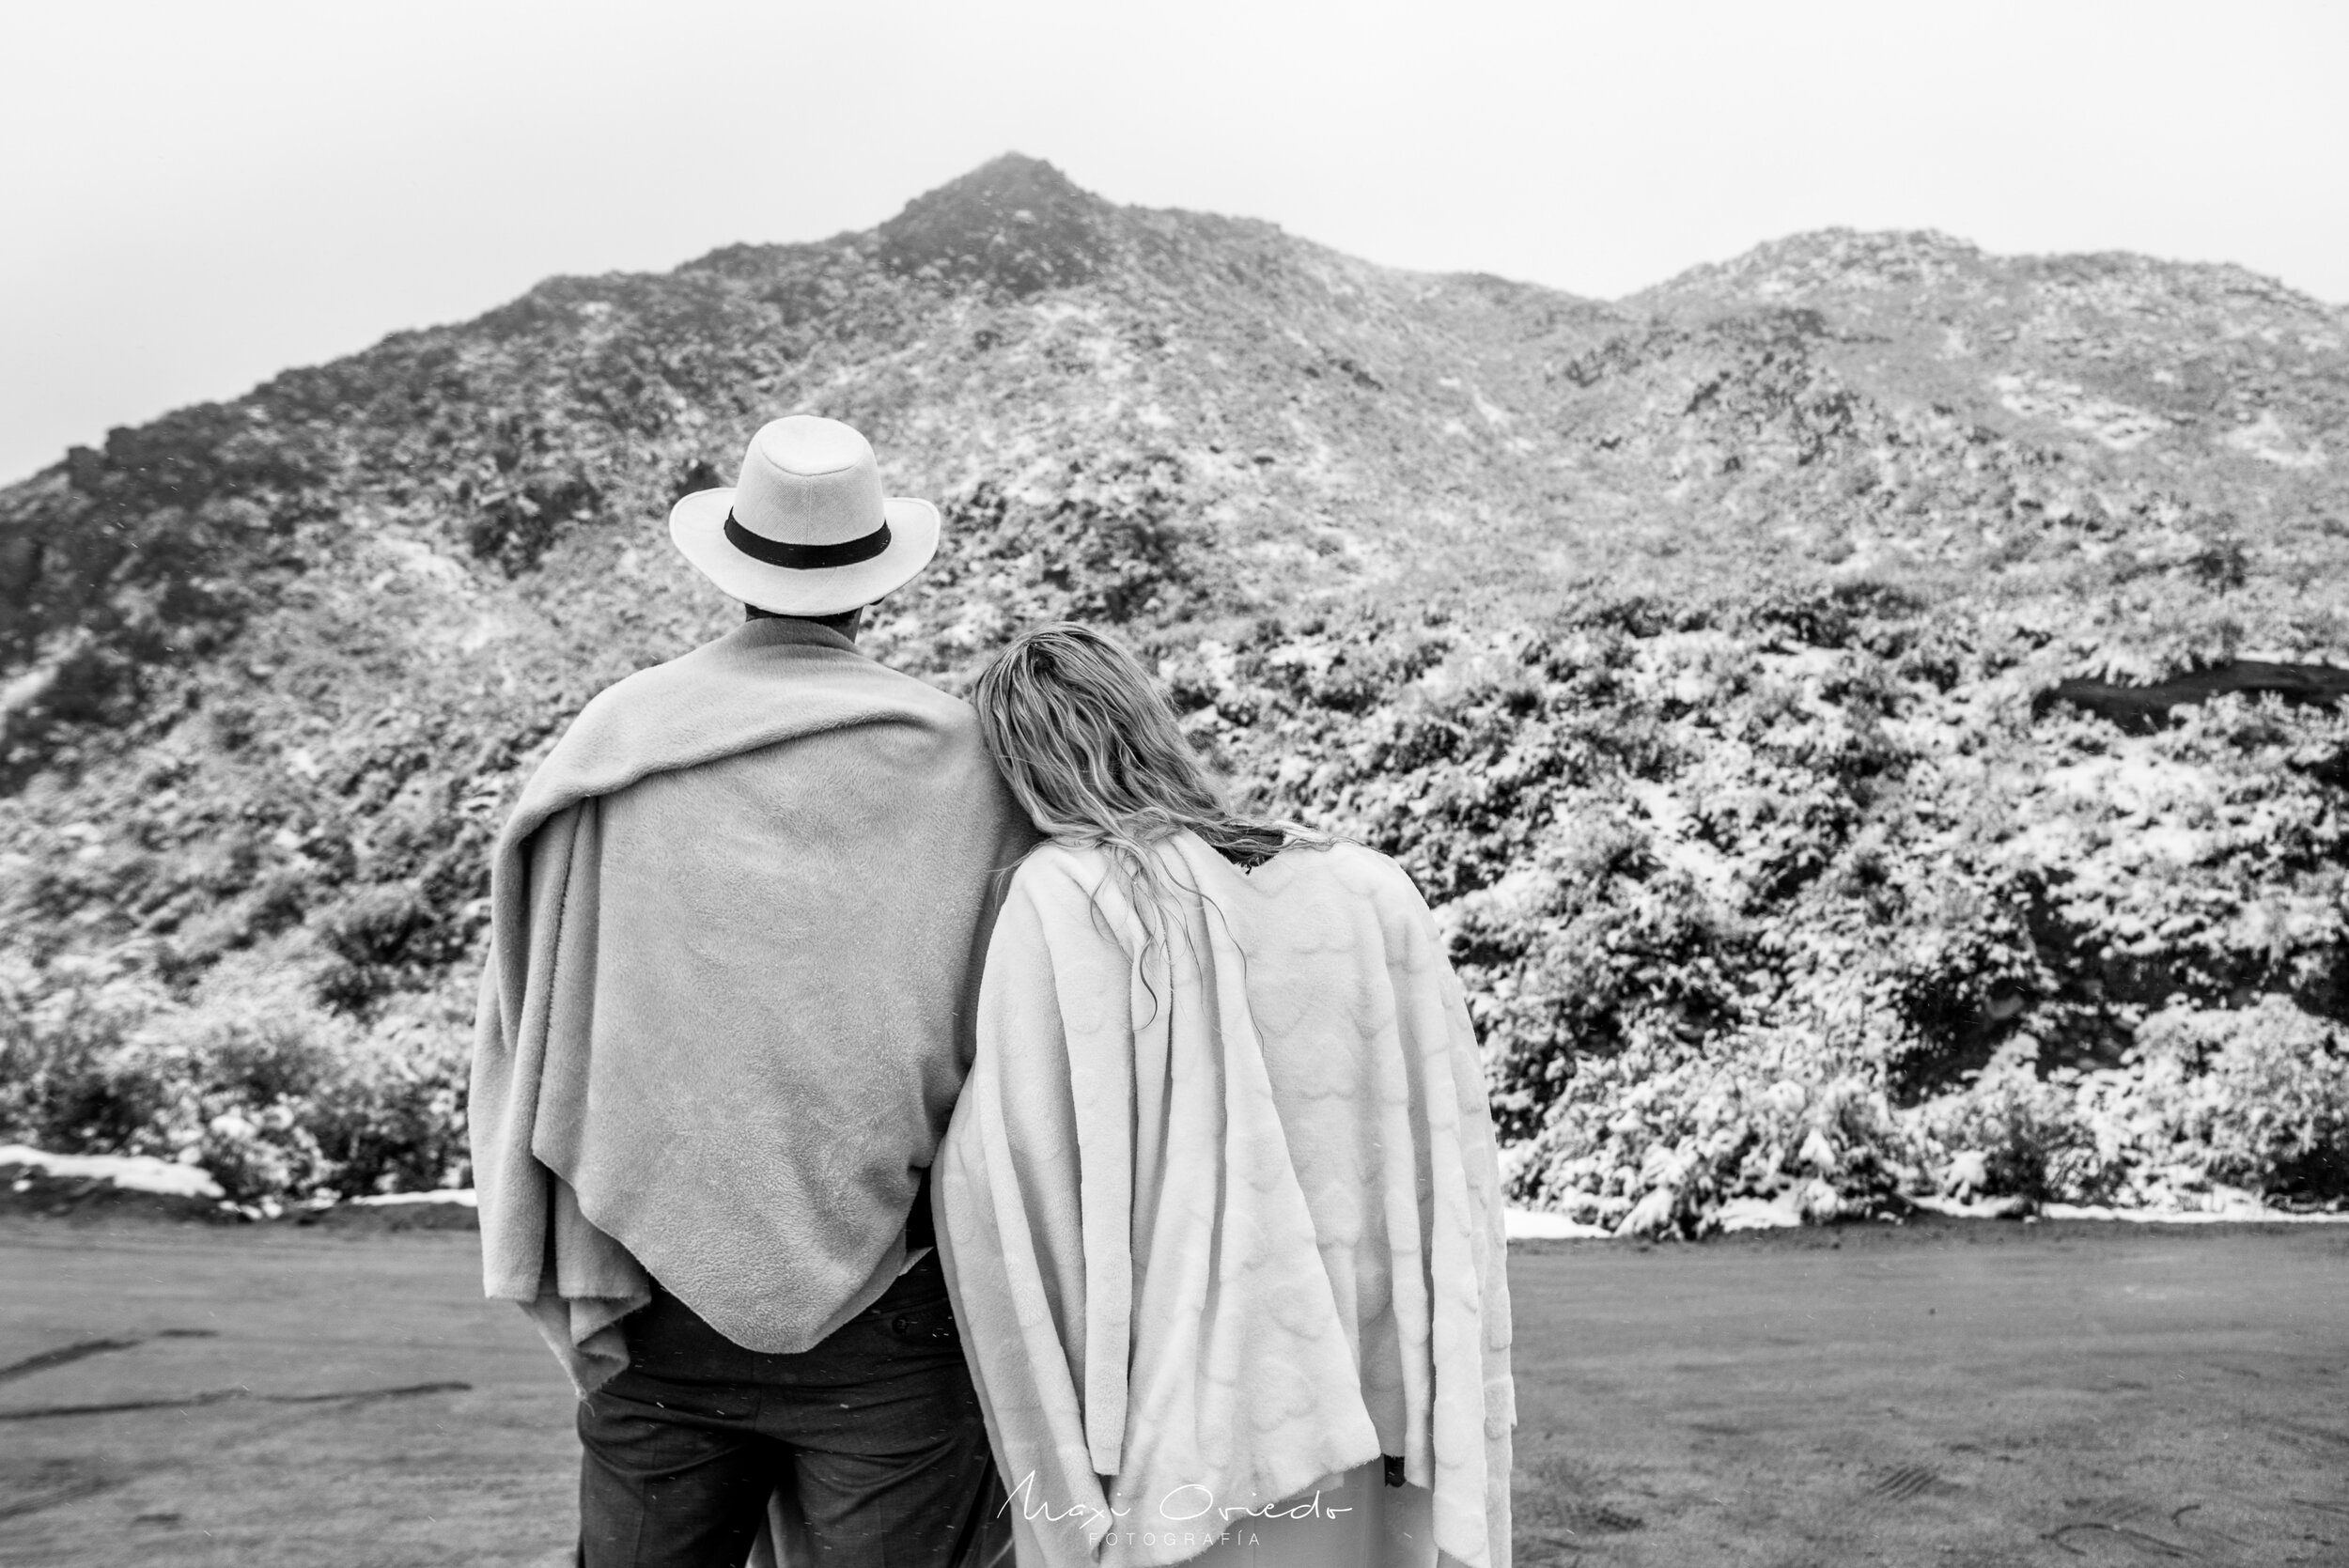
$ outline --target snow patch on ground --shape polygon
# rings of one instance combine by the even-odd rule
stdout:
[[[1730,1200],[1721,1206],[1719,1215],[1721,1230],[1728,1232],[1797,1227],[1804,1221],[1798,1195],[1790,1191],[1772,1201],[1750,1197]]]
[[[1918,1208],[1948,1218],[1992,1220],[2031,1219],[2177,1224],[2240,1223],[2349,1223],[2349,1213],[2297,1213],[2265,1207],[2248,1194],[2217,1194],[2205,1209],[2118,1209],[2105,1206],[2049,1203],[2036,1206],[2015,1197],[1973,1199],[1924,1196],[1908,1200]],[[1634,1239],[1655,1228],[1635,1223],[1636,1213],[1611,1230],[1601,1224],[1579,1222],[1560,1214],[1510,1207],[1503,1212],[1508,1240],[1563,1239]],[[1799,1193],[1792,1190],[1774,1199],[1738,1198],[1723,1203],[1717,1217],[1722,1233],[1795,1228],[1806,1223]]]
[[[460,562],[433,549],[429,543],[422,539],[388,534],[376,536],[374,542],[378,550],[392,558],[397,569],[429,582],[451,587],[461,586],[469,581],[469,573]],[[375,582],[381,585],[386,579],[379,577]]]
[[[2305,470],[2325,467],[2328,457],[2321,445],[2312,441],[2301,445],[2273,411],[2264,411],[2256,421],[2234,429],[2222,438],[2223,444],[2252,457],[2286,468]]]
[[[1601,1225],[1579,1223],[1561,1215],[1517,1208],[1504,1209],[1504,1228],[1509,1240],[1536,1239],[1589,1239],[1610,1238],[1613,1234]]]
[[[2134,1225],[2349,1225],[2349,1214],[2295,1214],[2285,1209],[2230,1209],[2215,1212],[2205,1209],[2109,1209],[2099,1203],[2051,1203],[2039,1211],[2051,1219],[2121,1219]]]
[[[451,1188],[427,1191],[392,1193],[359,1197],[346,1201],[360,1206],[398,1206],[419,1204],[454,1204],[466,1207],[478,1207],[476,1190],[470,1188]]]
[[[99,1179],[126,1189],[186,1198],[217,1200],[225,1196],[216,1182],[201,1168],[149,1157],[54,1155],[23,1144],[0,1144],[0,1167],[28,1168],[58,1179]],[[2298,1214],[2266,1208],[2246,1194],[2215,1194],[2213,1206],[2203,1210],[2119,1210],[2092,1205],[2046,1204],[2037,1211],[2046,1219],[2170,1223],[2262,1222],[2349,1223],[2349,1214]],[[1612,1231],[1600,1224],[1579,1222],[1559,1214],[1514,1207],[1503,1210],[1507,1239],[1624,1239],[1641,1233],[1627,1221]],[[1790,1192],[1773,1201],[1742,1197],[1723,1204],[1718,1216],[1723,1232],[1790,1228],[1804,1223],[1797,1195]],[[2018,1199],[1965,1200],[1928,1198],[1914,1200],[1920,1207],[1956,1218],[2006,1218],[2022,1211]],[[371,1207],[443,1204],[478,1207],[474,1188],[375,1195],[348,1200],[354,1205]]]
[[[1920,1209],[1948,1218],[1994,1219],[2018,1218],[2028,1213],[2030,1207],[2025,1200],[2011,1197],[1976,1199],[1932,1196],[1913,1196],[1909,1201]]]
[[[1978,1219],[2034,1218],[2141,1223],[2189,1224],[2226,1223],[2349,1223],[2349,1213],[2303,1213],[2269,1208],[2246,1192],[2214,1193],[2207,1207],[2193,1209],[2173,1208],[2139,1209],[2052,1203],[2034,1207],[2025,1200],[2012,1197],[1969,1200],[1952,1197],[1917,1197],[1910,1200],[1918,1208],[1951,1218]]]
[[[2157,414],[2092,394],[2082,386],[2054,379],[2009,372],[1990,379],[2004,409],[2023,417],[2046,420],[2083,433],[2114,450],[2130,450],[2170,428],[2170,423]]]
[[[0,1144],[0,1169],[17,1168],[59,1180],[99,1180],[124,1190],[198,1200],[223,1200],[226,1194],[210,1174],[199,1166],[144,1156],[73,1156],[54,1154],[24,1144]],[[348,1203],[366,1207],[422,1204],[452,1204],[476,1208],[478,1200],[473,1188],[383,1194],[351,1199]]]
[[[100,1179],[125,1189],[187,1198],[220,1199],[226,1195],[211,1176],[199,1167],[145,1156],[55,1156],[23,1144],[0,1144],[0,1167],[25,1167],[57,1179]]]
[[[1735,898],[1737,888],[1737,868],[1713,847],[1696,839],[1693,814],[1664,784],[1641,780],[1631,784],[1630,793],[1656,828],[1648,847],[1661,864],[1683,874],[1715,898],[1726,901]]]
[[[2203,769],[2151,753],[2142,744],[2123,743],[2112,753],[2048,769],[2043,778],[2049,789],[2111,804],[2116,811],[2131,815],[2149,815],[2177,804],[2209,800],[2217,794],[2217,782]]]

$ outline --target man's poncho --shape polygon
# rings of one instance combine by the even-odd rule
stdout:
[[[729,1339],[761,1352],[804,1351],[877,1297],[902,1266],[907,1212],[953,1107],[972,1053],[973,973],[990,903],[1033,835],[986,755],[968,705],[865,658],[844,637],[804,623],[759,619],[680,659],[626,678],[590,702],[528,784],[494,851],[492,951],[481,995],[470,1113],[487,1295],[528,1307],[583,1391],[627,1364],[618,1318],[648,1299],[647,1272]]]
[[[1197,1552],[1182,1529],[1299,1494],[1323,1477],[1392,1454],[1432,1498],[1433,1547],[1468,1568],[1507,1568],[1512,1394],[1503,1231],[1495,1147],[1471,1023],[1428,910],[1400,868],[1360,846],[1293,847],[1245,875],[1189,833],[1154,850],[1181,908],[1153,943],[1100,851],[1043,847],[1023,862],[996,925],[981,986],[978,1053],[936,1169],[941,1250],[1013,1511],[1022,1568],[1170,1562]]]

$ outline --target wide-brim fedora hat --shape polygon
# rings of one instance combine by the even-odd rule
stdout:
[[[676,503],[669,517],[672,540],[688,561],[726,594],[754,607],[782,614],[817,616],[840,613],[875,602],[915,577],[936,553],[941,531],[939,508],[924,499],[885,496],[874,453],[862,433],[835,420],[802,414],[777,419],[759,428],[748,445],[737,486],[692,492]]]

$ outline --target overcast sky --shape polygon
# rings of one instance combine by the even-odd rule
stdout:
[[[552,273],[667,268],[726,241],[812,239],[880,222],[913,195],[1011,148],[1045,158],[1112,200],[1248,214],[1374,260],[1410,268],[1484,270],[1611,298],[1768,239],[1816,226],[1937,227],[2002,253],[2116,249],[2247,265],[2337,304],[2349,290],[2349,3],[1103,3],[661,0],[648,4],[317,0],[0,0],[0,482],[184,402],[236,396],[275,370],[355,351],[392,331],[475,315]]]

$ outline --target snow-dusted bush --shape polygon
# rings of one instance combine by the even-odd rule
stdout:
[[[67,958],[53,964],[44,974],[18,965],[0,971],[0,1136],[66,1152],[114,1152],[129,1148],[162,1113],[166,1098],[154,1084],[117,1072],[129,1038],[163,1001],[159,989],[142,976],[122,973],[103,964]]]
[[[1799,1051],[1790,1057],[1780,1041],[1741,1041],[1732,1061],[1709,1060],[1688,1052],[1672,1066],[1647,1072],[1626,1053],[1577,1077],[1535,1137],[1511,1150],[1512,1185],[1524,1201],[1638,1234],[1698,1234],[1708,1229],[1722,1204],[1737,1197],[1779,1202],[1806,1219],[1822,1220],[1867,1213],[1916,1177],[1910,1139],[1883,1094],[1861,1072],[1844,1072],[1818,1080]]]
[[[2217,1184],[2292,1202],[2338,1197],[2345,1146],[2335,1021],[2349,1016],[2349,815],[2339,809],[2349,722],[2332,711],[2232,694],[2141,735],[2041,700],[2059,676],[2097,661],[2094,629],[2030,610],[1934,609],[1859,585],[1850,590],[1666,605],[1601,598],[1531,629],[1446,621],[1280,623],[1165,663],[1179,702],[1253,800],[1346,831],[1404,862],[1436,908],[1467,984],[1518,1197],[1635,1229],[1702,1230],[1730,1199],[1759,1198],[1817,1217],[1886,1206],[1900,1189],[2082,1203],[2189,1203]],[[2188,642],[2198,622],[2183,605],[2163,635]]]
[[[1934,606],[1865,583],[1700,601],[1595,594],[1535,623],[1439,614],[1265,617],[1154,651],[1191,733],[1253,804],[1345,831],[1400,860],[1433,906],[1470,995],[1517,1198],[1644,1231],[1700,1233],[1738,1199],[1816,1219],[1880,1210],[1923,1193],[2154,1205],[2201,1203],[2222,1188],[2300,1203],[2345,1197],[2341,1024],[2349,1014],[2349,719],[2232,694],[2141,735],[2040,700],[2056,679],[2085,668],[2142,675],[2240,636],[2170,600],[2131,664],[2101,641],[2118,634],[2048,609]],[[392,824],[364,847],[402,877],[345,889],[332,868],[357,852],[323,827],[233,843],[195,867],[218,884],[169,939],[125,944],[111,967],[62,955],[23,972],[0,1017],[0,1130],[70,1150],[148,1152],[205,1161],[226,1186],[254,1196],[431,1186],[461,1178],[465,1026],[480,927],[474,877],[506,783],[471,772],[452,801],[360,768],[350,786],[382,793]],[[156,866],[124,836],[70,862],[93,897],[147,900]],[[271,857],[303,875],[304,923],[256,918]]]
[[[2312,1198],[2349,1197],[2349,1054],[2344,1054],[2339,1025],[2306,1013],[2284,998],[2268,996],[2241,1010],[2172,1008],[2147,1019],[2138,1034],[2157,1126],[2216,1182]]]
[[[1930,1144],[1944,1157],[1941,1187],[1954,1197],[2010,1196],[2031,1201],[2102,1203],[2145,1198],[2145,1193],[2125,1189],[2129,1154],[2143,1152],[2125,1136],[2127,1095],[2117,1109],[2099,1091],[2108,1085],[2100,1079],[2088,1087],[2042,1078],[2026,1066],[1984,1073],[1968,1091],[1932,1105],[1920,1119]]]
[[[50,987],[36,993],[20,974],[0,1000],[0,1138],[62,1151],[148,1155],[202,1166],[234,1201],[257,1203],[461,1185],[466,1178],[464,1031],[455,1010],[426,996],[366,1027],[317,1005],[300,981],[248,972],[195,1007],[177,1008],[135,976],[83,972],[49,976]]]

